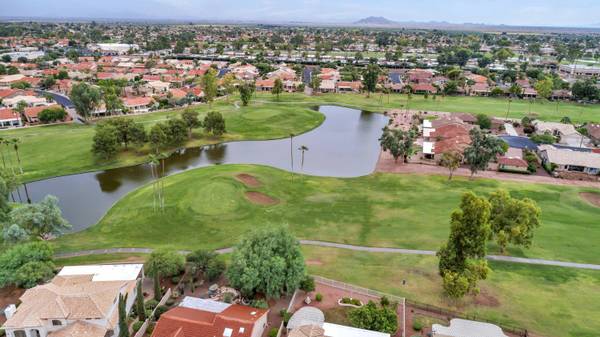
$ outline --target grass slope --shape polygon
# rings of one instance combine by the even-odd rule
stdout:
[[[17,138],[21,140],[20,155],[25,173],[23,179],[27,181],[55,176],[138,164],[147,160],[148,147],[121,152],[117,157],[110,161],[98,160],[91,152],[94,125],[72,125],[48,126],[2,131],[0,137],[5,138]],[[287,137],[291,133],[298,134],[312,129],[321,124],[324,119],[323,115],[308,107],[300,107],[293,105],[274,105],[257,103],[250,107],[237,108],[223,101],[215,102],[213,109],[222,113],[226,119],[227,133],[222,137],[217,138],[204,135],[201,129],[195,130],[194,137],[185,146],[196,146],[226,141],[268,139]],[[182,111],[174,111],[154,113],[129,117],[145,125],[147,129],[157,122],[178,116]],[[194,108],[203,116],[210,110],[205,104]]]
[[[528,329],[547,337],[588,337],[597,336],[600,329],[600,315],[596,315],[600,310],[600,272],[578,270],[556,267],[523,265],[508,263],[490,263],[493,270],[488,280],[481,282],[481,294],[476,298],[468,297],[459,303],[453,303],[444,296],[437,270],[437,259],[433,257],[414,256],[358,252],[329,248],[303,247],[306,259],[311,262],[308,267],[310,273],[402,296],[419,302],[466,312],[471,315],[501,323]],[[407,280],[407,284],[403,286],[401,280]]]
[[[146,186],[130,193],[115,205],[98,224],[85,231],[59,238],[56,242],[58,250],[65,251],[112,247],[169,247],[181,249],[209,248],[213,249],[232,245],[244,233],[255,227],[286,223],[299,238],[372,246],[437,250],[447,238],[449,230],[449,214],[458,206],[461,195],[468,190],[485,195],[499,188],[509,189],[514,196],[532,198],[538,202],[543,211],[542,226],[536,233],[534,244],[530,249],[509,248],[510,255],[595,263],[599,263],[600,246],[593,244],[600,241],[600,210],[581,199],[578,194],[581,190],[573,187],[503,182],[483,179],[472,181],[460,178],[447,182],[447,177],[379,174],[350,179],[298,176],[291,182],[290,173],[269,167],[244,165],[222,165],[193,170],[166,178],[166,210],[162,213],[152,212],[152,187]],[[281,201],[277,205],[263,206],[250,203],[243,194],[247,191],[258,191]],[[234,178],[241,173],[248,173],[258,178],[263,186],[250,189]]]

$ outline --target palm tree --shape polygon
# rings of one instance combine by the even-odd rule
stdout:
[[[157,202],[160,201],[159,192],[158,185],[157,187],[158,181],[158,172],[157,168],[159,164],[159,161],[158,156],[151,154],[149,156],[149,164],[151,169],[151,173],[153,182],[152,184],[153,190],[153,208],[155,212],[157,208]]]
[[[16,138],[14,138],[10,140],[10,142],[13,146],[13,150],[14,149],[20,174],[23,174],[23,171],[19,154],[19,147],[20,139]]]
[[[301,172],[303,169],[304,162],[305,152],[309,150],[309,148],[307,146],[303,145],[299,147],[298,150],[301,151]]]

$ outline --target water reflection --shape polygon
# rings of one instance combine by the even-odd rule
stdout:
[[[352,109],[330,106],[323,106],[318,109],[327,117],[319,128],[305,134],[294,137],[293,144],[287,139],[264,141],[249,141],[212,145],[201,148],[182,149],[165,160],[165,173],[171,174],[195,168],[218,164],[256,164],[267,165],[290,171],[291,167],[290,146],[291,144],[295,172],[300,172],[301,153],[297,150],[302,144],[310,148],[305,154],[303,173],[320,176],[352,177],[370,174],[375,167],[379,152],[378,138],[387,121],[385,116]],[[58,197],[65,216],[72,224],[75,231],[84,229],[96,223],[113,204],[127,193],[152,180],[149,164],[135,166],[54,178],[27,184],[32,201],[38,201],[48,194],[52,194]]]

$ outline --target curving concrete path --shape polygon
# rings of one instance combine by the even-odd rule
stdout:
[[[300,240],[300,244],[304,245],[342,249],[378,253],[385,253],[415,255],[423,255],[434,256],[437,252],[429,250],[419,250],[395,248],[373,247],[359,246],[346,244],[309,240]],[[506,256],[488,255],[487,259],[493,261],[497,261],[538,265],[554,266],[581,269],[600,270],[600,265],[592,264],[577,263],[561,261]],[[120,253],[143,254],[149,254],[154,250],[150,248],[111,248],[107,249],[86,250],[68,253],[60,253],[55,255],[56,258],[69,258],[93,255],[99,255]],[[232,253],[233,247],[214,250],[219,254]],[[187,254],[190,252],[182,249],[179,254]]]

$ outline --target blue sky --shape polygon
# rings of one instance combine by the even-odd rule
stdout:
[[[366,16],[382,16],[397,21],[445,21],[455,23],[476,23],[522,25],[567,26],[600,26],[600,0],[416,0],[238,0],[4,0],[1,9],[0,16],[57,17],[165,19],[247,20],[333,22],[351,22]]]

